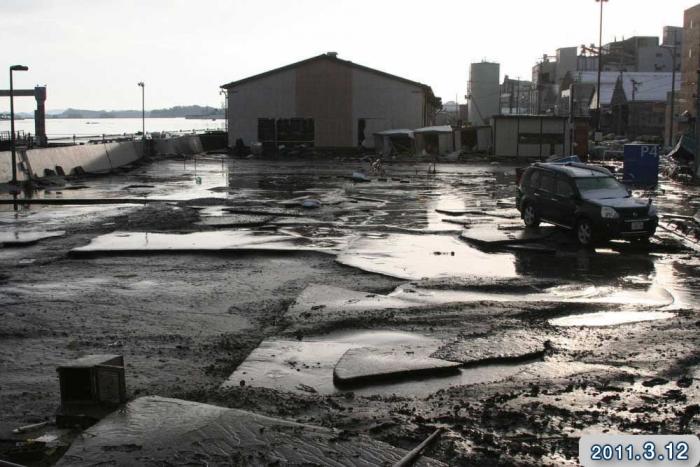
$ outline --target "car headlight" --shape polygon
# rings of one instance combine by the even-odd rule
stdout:
[[[614,219],[619,218],[619,214],[618,213],[615,209],[610,207],[605,206],[601,208],[601,217],[605,219]]]
[[[649,206],[648,213],[649,216],[656,216],[657,214],[657,210],[656,206],[652,204],[652,205]]]

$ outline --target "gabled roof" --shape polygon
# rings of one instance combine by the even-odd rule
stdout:
[[[340,59],[334,54],[323,54],[262,73],[225,84],[219,87],[228,89],[242,84],[285,71],[310,63],[323,60],[330,61],[356,69],[364,71],[425,89],[432,95],[432,91],[431,87],[425,84],[407,79],[378,70],[367,67],[345,60]]]
[[[610,105],[617,83],[618,79],[622,79],[622,89],[628,101],[632,101],[633,91],[636,82],[636,90],[634,90],[634,101],[645,102],[666,102],[667,94],[672,88],[672,72],[623,72],[602,72],[601,77],[601,105]],[[596,84],[597,72],[584,72],[574,74],[574,78],[580,77],[582,82]],[[676,72],[676,90],[680,90],[681,82],[681,74]],[[591,100],[591,108],[597,108],[598,91]]]

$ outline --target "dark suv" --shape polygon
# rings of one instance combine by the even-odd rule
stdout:
[[[542,221],[560,226],[575,231],[578,241],[583,245],[589,245],[595,242],[616,238],[645,241],[654,235],[658,222],[656,207],[651,202],[632,197],[628,190],[607,169],[593,165],[578,163],[537,163],[528,167],[523,173],[517,190],[516,205],[526,226],[535,228]]]

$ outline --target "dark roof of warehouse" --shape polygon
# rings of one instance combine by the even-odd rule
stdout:
[[[422,83],[410,80],[378,70],[367,67],[345,60],[338,58],[336,54],[329,53],[316,56],[278,68],[222,85],[221,88],[229,88],[277,73],[295,68],[302,65],[316,61],[325,60],[333,61],[350,67],[409,84],[426,89],[432,94],[432,90],[430,86]]]

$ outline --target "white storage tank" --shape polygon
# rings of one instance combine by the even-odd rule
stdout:
[[[498,63],[486,62],[472,63],[470,67],[470,76],[468,86],[468,96],[469,100],[468,113],[470,123],[474,126],[490,125],[490,117],[500,114],[500,66]]]

